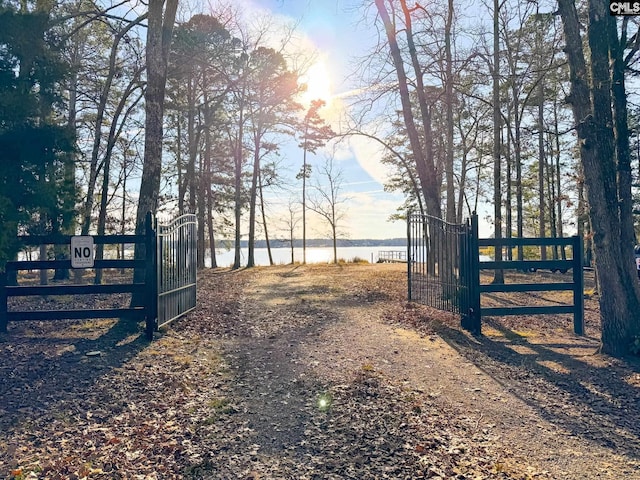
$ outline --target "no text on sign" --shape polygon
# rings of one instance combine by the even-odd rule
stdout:
[[[92,236],[72,236],[70,245],[71,255],[71,264],[72,268],[92,268],[94,265],[94,241]]]

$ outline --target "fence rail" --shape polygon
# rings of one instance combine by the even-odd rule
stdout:
[[[558,238],[522,238],[480,239],[478,235],[478,219],[475,214],[466,224],[450,224],[434,217],[410,214],[407,221],[408,235],[408,300],[426,304],[435,308],[461,314],[462,327],[477,333],[481,333],[481,317],[486,316],[572,313],[575,333],[584,334],[584,317],[582,247],[582,237]],[[540,292],[545,291],[573,291],[572,304],[554,305],[481,307],[481,295],[487,293]],[[502,283],[480,284],[480,270],[503,271],[512,269],[526,271],[542,269],[565,273],[572,270],[572,282],[528,283]],[[517,260],[503,259],[504,247],[516,247],[520,253],[525,246],[547,247],[560,248],[563,259],[521,259]],[[480,261],[480,247],[493,247],[495,260]],[[567,260],[565,247],[571,247],[571,255]]]
[[[125,318],[145,321],[146,336],[151,339],[156,329],[183,315],[195,307],[196,279],[196,233],[195,216],[190,214],[179,217],[168,226],[158,225],[149,213],[145,220],[145,235],[108,235],[91,237],[94,245],[119,245],[132,244],[144,247],[145,259],[97,259],[92,262],[95,269],[145,269],[144,282],[88,285],[84,284],[62,285],[17,285],[17,279],[19,271],[72,269],[72,260],[42,260],[10,261],[5,264],[5,270],[0,276],[0,332],[7,332],[8,321],[107,318]],[[14,297],[122,294],[137,294],[142,298],[141,305],[132,305],[127,308],[36,310],[9,310],[8,298]],[[51,235],[47,236],[22,236],[17,239],[24,246],[61,245],[71,245],[72,236]]]
[[[579,335],[584,335],[584,303],[583,254],[582,238],[578,236],[560,238],[515,238],[493,239],[477,239],[478,247],[494,247],[495,258],[502,258],[504,246],[508,248],[529,246],[550,247],[561,247],[564,253],[564,247],[571,247],[571,253],[570,258],[546,260],[520,260],[478,261],[478,269],[491,270],[505,270],[512,269],[524,271],[534,271],[538,269],[548,269],[554,272],[565,273],[572,270],[572,282],[528,283],[502,283],[482,284],[478,283],[478,313],[472,321],[479,326],[481,316],[550,314],[573,313],[574,332]],[[563,305],[523,306],[497,307],[480,307],[480,297],[483,293],[540,292],[552,292],[554,291],[573,291],[572,303]]]

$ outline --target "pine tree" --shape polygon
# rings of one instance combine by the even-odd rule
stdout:
[[[59,124],[56,110],[60,105],[60,85],[68,70],[59,54],[59,46],[51,27],[51,11],[38,3],[30,12],[28,3],[18,10],[11,5],[0,2],[0,261],[4,262],[14,257],[17,252],[15,237],[18,232],[41,234],[56,232],[73,216],[72,206],[74,202],[67,199],[74,193],[73,182],[64,172],[65,158],[74,148],[73,134],[68,127]]]

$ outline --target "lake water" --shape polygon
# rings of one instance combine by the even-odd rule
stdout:
[[[362,246],[360,247],[338,247],[337,252],[338,258],[349,262],[357,258],[374,263],[378,261],[380,251],[401,251],[406,252],[406,246]],[[330,247],[307,247],[306,252],[306,257],[307,263],[331,263],[333,260],[333,249]],[[281,264],[287,264],[291,263],[291,249],[279,247],[271,249],[273,260],[276,265]],[[230,267],[233,263],[235,254],[234,250],[217,250],[216,255],[217,263],[219,267]],[[257,248],[255,251],[255,261],[256,265],[265,266],[269,265],[268,253],[266,248]],[[302,248],[294,248],[294,260],[297,262],[302,262]],[[241,266],[245,266],[247,261],[248,249],[241,249]],[[205,265],[210,266],[210,258],[206,258]]]

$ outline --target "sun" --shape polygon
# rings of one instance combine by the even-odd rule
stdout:
[[[307,85],[307,89],[302,94],[302,102],[306,104],[310,104],[312,100],[321,99],[328,103],[332,95],[332,87],[330,73],[324,61],[320,61],[313,64],[305,75],[301,77],[301,82]]]

